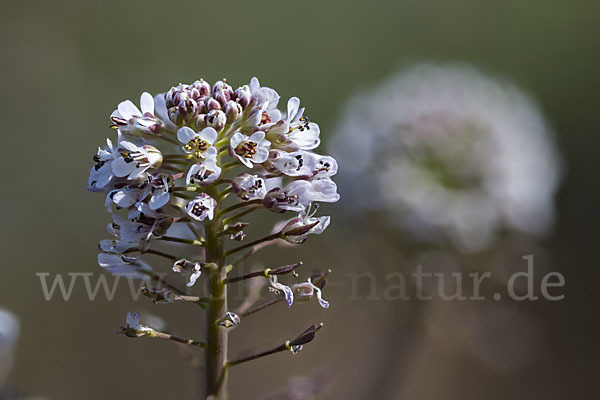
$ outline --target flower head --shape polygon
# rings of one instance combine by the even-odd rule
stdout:
[[[331,146],[344,166],[342,180],[345,188],[352,197],[353,215],[358,209],[365,212],[382,211],[392,216],[388,221],[422,239],[436,241],[447,238],[460,250],[471,252],[487,248],[500,231],[526,232],[532,234],[543,233],[551,225],[553,214],[552,200],[558,181],[559,162],[550,131],[537,106],[528,96],[505,82],[492,79],[471,68],[456,66],[441,66],[421,65],[392,77],[371,91],[359,94],[347,104]]]

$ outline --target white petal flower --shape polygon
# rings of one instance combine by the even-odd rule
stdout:
[[[310,180],[298,180],[290,182],[284,189],[278,188],[273,189],[267,193],[264,200],[264,204],[266,208],[274,212],[293,211],[300,212],[306,210],[312,201],[323,202],[334,202],[338,201],[340,197],[338,193],[336,184],[329,178]]]
[[[240,317],[236,314],[228,311],[225,315],[216,321],[216,324],[225,328],[231,328],[238,325],[241,321]]]
[[[115,276],[120,275],[140,279],[147,275],[152,269],[147,263],[140,259],[126,257],[118,254],[100,253],[98,255],[98,264]]]
[[[135,312],[136,313],[127,313],[126,318],[126,322],[125,327],[121,328],[122,333],[126,334],[127,336],[132,337],[152,336],[155,332],[155,330],[151,328],[140,323],[140,317],[139,313]]]
[[[268,159],[270,142],[265,139],[265,133],[261,131],[257,131],[249,137],[239,132],[235,133],[230,140],[230,154],[238,158],[243,164],[249,168],[253,168],[253,163],[262,163]]]
[[[194,219],[199,221],[203,221],[207,218],[212,221],[214,214],[214,210],[217,205],[217,201],[205,193],[201,193],[198,195],[186,205],[185,209],[188,215]]]
[[[213,145],[218,135],[217,131],[212,127],[208,127],[197,133],[189,127],[182,127],[177,132],[177,137],[180,142],[184,144],[183,149],[185,152],[193,154],[197,158],[204,159],[211,158],[215,158],[217,154],[217,150]]]
[[[134,135],[143,134],[158,135],[162,132],[164,125],[162,121],[154,113],[154,99],[149,93],[145,92],[140,97],[141,112],[129,99],[120,103],[117,109],[111,114],[111,119],[120,132]]]
[[[104,148],[98,148],[97,154],[94,158],[96,165],[91,168],[88,184],[91,190],[101,189],[107,186],[113,178],[112,165],[113,161],[120,156],[117,147],[113,145],[110,139],[107,139],[107,146]]]
[[[232,184],[233,192],[243,200],[260,199],[264,198],[266,194],[266,185],[264,179],[258,176],[244,173],[232,178]]]
[[[337,162],[333,157],[320,155],[306,151],[299,151],[290,153],[280,150],[274,149],[270,151],[268,163],[270,168],[275,171],[279,171],[286,175],[297,177],[302,176],[308,178],[318,178],[331,177],[337,173],[338,166]]]
[[[269,276],[270,290],[277,294],[283,294],[287,304],[289,308],[292,306],[294,299],[294,295],[293,290],[289,287],[283,284],[278,282],[278,278],[276,274],[271,276]]]
[[[311,150],[319,146],[320,142],[320,129],[318,125],[309,121],[308,117],[304,116],[304,108],[300,108],[300,99],[293,97],[289,99],[287,107],[287,116],[278,122],[261,128],[267,132],[267,137],[273,144],[273,146],[289,151],[306,150]]]
[[[186,182],[188,185],[192,184],[207,185],[219,178],[222,170],[217,164],[215,159],[209,158],[191,166],[187,174],[186,178]]]
[[[329,308],[330,304],[322,298],[322,290],[312,282],[312,278],[308,278],[309,281],[298,284],[293,285],[292,288],[294,291],[296,300],[301,302],[310,301],[316,293],[317,300],[319,304],[322,308]]]
[[[106,253],[122,254],[129,250],[135,249],[135,245],[131,243],[119,240],[110,240],[101,240],[99,244],[99,249]]]
[[[257,101],[256,105],[262,108],[262,110],[267,112],[272,110],[276,110],[280,97],[276,91],[270,88],[266,87],[261,87],[258,78],[254,77],[250,80],[249,89],[251,94]]]
[[[352,196],[352,212],[377,209],[395,216],[387,220],[423,239],[437,241],[447,236],[459,250],[471,252],[487,249],[502,230],[542,234],[549,228],[553,219],[553,198],[559,178],[560,162],[550,130],[537,105],[527,96],[506,82],[491,79],[473,69],[457,66],[441,67],[424,65],[417,67],[393,77],[371,92],[360,94],[349,103],[331,143],[331,148],[344,166],[343,184]]]
[[[142,177],[144,173],[150,169],[155,169],[160,167],[163,159],[161,153],[156,147],[149,145],[145,145],[139,146],[127,141],[121,141],[119,144],[119,157],[114,160],[111,165],[114,176],[119,177],[127,177],[128,181]]]
[[[172,269],[173,271],[179,273],[185,272],[185,273],[189,274],[189,280],[186,286],[189,287],[193,286],[201,275],[202,271],[202,264],[198,262],[192,262],[185,259],[181,259],[174,262]]]
[[[293,244],[299,244],[304,242],[308,237],[308,235],[315,234],[321,234],[330,224],[330,216],[314,217],[314,213],[316,212],[316,207],[313,212],[309,214],[305,212],[301,212],[298,217],[291,219],[283,226],[282,231],[284,235],[284,240]]]

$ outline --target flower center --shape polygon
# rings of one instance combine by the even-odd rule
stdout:
[[[241,143],[235,148],[235,152],[238,156],[246,158],[252,158],[255,153],[256,155],[257,149],[256,151],[257,143],[255,142],[250,141],[246,141]]]
[[[260,125],[267,124],[271,122],[271,118],[269,114],[268,113],[263,111],[262,114],[261,118]]]
[[[310,126],[309,125],[310,121],[308,117],[304,116],[297,121],[297,122],[290,124],[289,130],[288,133],[292,133],[296,129],[300,131],[309,130],[310,130]]]
[[[208,207],[205,206],[199,203],[196,203],[192,208],[190,211],[192,214],[198,217],[201,217],[205,212],[209,210]]]
[[[194,156],[200,159],[202,154],[211,146],[208,142],[204,140],[199,137],[195,137],[189,141],[184,147],[185,150],[189,152],[193,152]]]
[[[191,176],[190,183],[194,184],[196,180],[197,181],[202,182],[210,177],[213,173],[214,172],[207,169],[205,169],[199,171]]]

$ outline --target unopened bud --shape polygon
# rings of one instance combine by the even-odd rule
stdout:
[[[211,127],[218,131],[222,130],[225,125],[227,121],[226,115],[223,111],[219,110],[211,110],[206,116],[205,120],[208,127]]]
[[[231,123],[238,119],[241,114],[242,114],[243,110],[242,111],[242,106],[234,101],[228,101],[225,107],[225,111],[227,119],[227,122]]]

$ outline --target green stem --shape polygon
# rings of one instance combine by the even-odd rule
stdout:
[[[228,224],[235,221],[244,216],[260,208],[261,208],[260,204],[255,206],[247,209],[241,212],[223,220],[223,224]]]
[[[224,229],[217,206],[214,220],[205,221],[206,251],[206,263],[215,263],[218,267],[209,271],[209,300],[206,324],[207,328],[207,341],[208,345],[206,353],[206,392],[205,398],[211,396],[216,400],[227,400],[227,387],[228,373],[226,368],[228,347],[228,330],[216,323],[227,311],[227,288],[224,282],[227,274],[222,237],[217,234]],[[214,184],[206,189],[210,196],[214,198],[218,198],[218,190]]]
[[[167,236],[163,235],[158,239],[161,240],[180,243],[193,245],[198,246],[204,246],[205,244],[206,243],[197,240],[193,240],[175,237]]]
[[[230,212],[237,210],[237,209],[253,205],[258,205],[263,203],[263,199],[255,199],[253,200],[237,203],[226,208],[221,211],[221,215],[224,215]]]
[[[225,256],[229,256],[230,255],[238,252],[247,248],[252,247],[259,244],[276,239],[282,238],[283,237],[282,232],[278,232],[273,234],[272,234],[249,243],[247,243],[243,245],[225,252]]]

